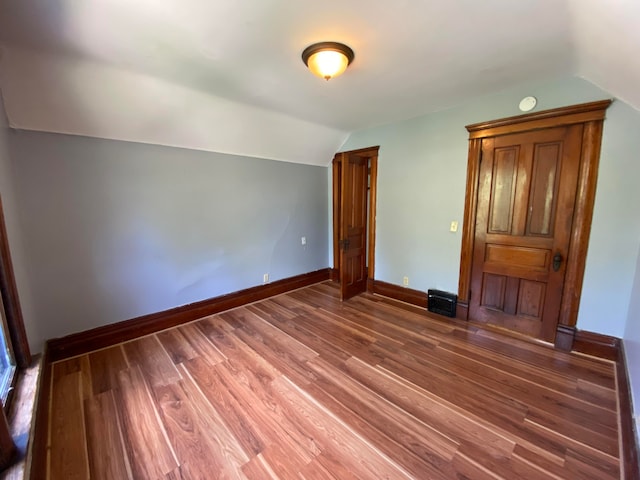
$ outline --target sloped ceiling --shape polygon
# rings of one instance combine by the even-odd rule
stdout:
[[[640,104],[640,65],[638,61],[640,4],[637,0],[426,0],[362,0],[311,2],[295,0],[95,0],[87,3],[73,0],[0,0],[0,83],[10,124],[14,128],[75,134],[184,147],[326,166],[351,131],[436,111],[517,84],[567,75],[580,75],[638,108]],[[357,58],[344,76],[326,82],[309,74],[299,56],[308,44],[326,40],[342,41],[353,47]]]

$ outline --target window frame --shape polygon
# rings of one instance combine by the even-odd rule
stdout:
[[[3,407],[7,412],[11,398],[10,394],[14,386],[19,371],[30,366],[32,359],[27,339],[14,273],[10,252],[2,201],[0,196],[0,298],[3,309],[2,321],[7,347],[13,356],[14,366],[9,372],[11,379],[4,386],[0,392]]]
[[[0,345],[0,348],[4,348],[7,352],[0,352],[0,356],[5,357],[0,359],[0,363],[7,363],[6,367],[2,365],[2,370],[0,374],[0,400],[4,406],[9,404],[8,399],[15,382],[17,370],[15,355],[12,346],[4,308],[4,303],[0,294],[0,343],[5,343],[5,345]]]

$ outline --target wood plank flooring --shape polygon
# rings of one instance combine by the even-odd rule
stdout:
[[[624,478],[620,458],[618,406],[614,363],[556,351],[548,347],[442,320],[413,306],[366,294],[341,304],[336,287],[327,282],[206,318],[173,329],[53,364],[47,468],[49,479],[337,479],[597,479]]]

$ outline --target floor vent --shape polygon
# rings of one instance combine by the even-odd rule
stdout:
[[[428,311],[451,317],[456,317],[457,295],[447,292],[434,289],[428,289]]]

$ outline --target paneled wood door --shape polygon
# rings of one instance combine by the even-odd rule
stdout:
[[[366,260],[367,248],[367,201],[369,169],[368,157],[362,156],[354,152],[339,153],[341,168],[340,221],[339,243],[341,298],[345,300],[365,291],[367,287],[367,264]]]
[[[483,139],[478,188],[478,198],[469,310],[471,319],[501,326],[550,341],[554,339],[560,311],[578,182],[583,125],[576,125],[500,136]]]
[[[462,319],[488,322],[554,342],[557,348],[571,350],[574,342],[596,187],[604,118],[612,100],[602,100],[468,125],[469,150],[460,269],[457,316]]]
[[[333,175],[333,257],[334,261],[332,279],[341,282],[341,299],[345,300],[367,290],[374,278],[375,266],[375,246],[377,164],[379,145],[350,151],[337,153],[334,157],[332,165]],[[348,167],[346,172],[344,166]]]

